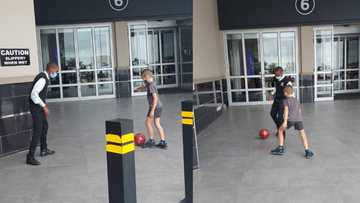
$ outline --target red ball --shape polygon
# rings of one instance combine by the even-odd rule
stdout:
[[[267,139],[270,135],[270,133],[268,129],[261,129],[259,132],[259,137],[262,139]]]
[[[145,143],[146,139],[144,135],[140,133],[138,133],[136,134],[134,140],[135,138],[135,145],[139,146],[143,146]]]

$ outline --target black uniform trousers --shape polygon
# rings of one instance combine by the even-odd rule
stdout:
[[[47,149],[47,138],[48,124],[47,119],[44,112],[42,108],[31,108],[31,112],[33,121],[33,135],[31,141],[29,150],[29,154],[30,156],[34,156],[35,154],[36,148],[39,142],[40,142],[40,149],[43,150]]]
[[[275,99],[272,105],[271,111],[270,113],[273,120],[277,127],[278,129],[281,126],[284,120],[283,116],[284,113],[283,100]]]

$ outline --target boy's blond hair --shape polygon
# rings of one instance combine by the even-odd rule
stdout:
[[[152,77],[153,75],[152,71],[149,69],[144,69],[141,74],[142,77],[147,76],[148,76]]]
[[[289,95],[293,95],[293,87],[288,85],[288,86],[285,87],[283,91],[285,91],[283,92]]]

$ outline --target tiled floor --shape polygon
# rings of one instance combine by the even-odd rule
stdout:
[[[203,132],[199,140],[200,148],[200,170],[195,172],[195,198],[197,203],[323,203],[360,203],[360,195],[360,100],[344,100],[339,101],[304,105],[304,118],[305,127],[309,136],[311,147],[315,153],[315,157],[311,160],[304,160],[303,155],[303,149],[301,143],[294,130],[288,131],[287,142],[287,154],[282,157],[273,157],[268,153],[276,144],[276,139],[273,135],[267,140],[256,139],[259,128],[269,128],[273,133],[274,127],[269,115],[270,106],[232,107]]]
[[[50,112],[49,147],[56,150],[56,154],[52,157],[40,158],[42,165],[38,167],[28,166],[24,164],[26,152],[22,152],[0,159],[0,203],[108,203],[107,194],[106,156],[104,149],[105,120],[119,117],[124,118],[133,118],[135,122],[135,132],[145,132],[143,122],[148,108],[144,96],[135,98],[115,99],[71,102],[55,103],[50,103]],[[136,156],[137,194],[139,203],[178,203],[184,198],[183,174],[182,145],[180,115],[180,101],[191,98],[191,94],[168,94],[161,96],[164,106],[162,123],[168,135],[169,149],[165,151],[155,149],[151,150],[137,149]]]

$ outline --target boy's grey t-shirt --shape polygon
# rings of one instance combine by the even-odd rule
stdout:
[[[301,106],[297,99],[293,97],[287,97],[283,102],[284,107],[288,107],[289,111],[288,116],[288,121],[295,121],[293,122],[299,121],[303,121],[301,109]]]
[[[145,82],[145,86],[147,94],[147,99],[150,106],[153,106],[153,95],[154,93],[158,95],[158,91],[156,86],[154,82]],[[158,101],[157,108],[163,107],[162,106],[162,102],[161,104],[160,97]]]

